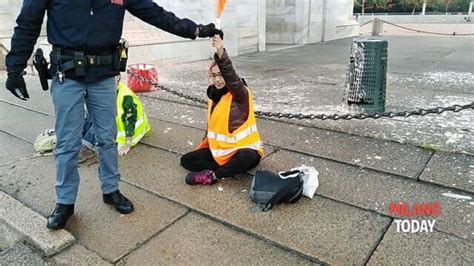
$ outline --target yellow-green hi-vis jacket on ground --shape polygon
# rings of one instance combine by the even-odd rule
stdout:
[[[117,106],[117,114],[116,118],[117,130],[117,136],[116,140],[119,146],[119,147],[125,145],[128,137],[132,138],[131,146],[136,145],[151,129],[141,103],[137,95],[123,83],[119,81],[118,85]]]

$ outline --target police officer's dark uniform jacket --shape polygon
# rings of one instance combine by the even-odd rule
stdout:
[[[172,13],[166,11],[151,0],[25,0],[17,21],[18,25],[15,29],[12,39],[12,51],[7,55],[6,62],[8,72],[21,72],[26,68],[28,59],[32,53],[36,40],[39,36],[45,12],[48,18],[47,25],[48,41],[56,48],[63,48],[69,55],[74,51],[81,51],[87,55],[104,55],[111,54],[118,44],[121,37],[125,11],[129,11],[133,15],[148,23],[168,32],[182,37],[194,39],[197,25],[189,19],[179,19]],[[91,66],[86,69],[85,82],[93,82],[116,75],[118,71],[113,69],[109,66]],[[72,70],[66,73],[66,78],[78,79]],[[57,62],[52,62],[51,74],[56,74]],[[199,37],[207,37],[205,32],[201,32]]]

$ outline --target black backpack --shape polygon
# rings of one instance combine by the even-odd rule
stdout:
[[[298,170],[286,172],[279,175],[269,171],[257,170],[251,184],[250,192],[250,196],[253,202],[257,203],[256,207],[252,209],[252,212],[266,211],[271,210],[274,205],[285,203],[295,203],[301,198],[303,187],[303,173]],[[286,177],[288,178],[281,178]]]

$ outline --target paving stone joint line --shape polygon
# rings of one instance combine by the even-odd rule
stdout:
[[[390,223],[386,223],[388,224],[385,226],[383,234],[380,236],[366,260],[363,265],[367,265],[370,260],[380,244],[384,238],[389,229],[393,222],[394,218],[392,217],[391,216]]]
[[[136,188],[147,192],[148,193],[165,200],[188,209],[186,213],[193,212],[211,220],[218,223],[228,227],[244,234],[266,242],[281,249],[311,261],[317,263],[324,265],[329,265],[322,261],[317,258],[312,257],[308,255],[287,247],[273,240],[265,238],[261,235],[252,232],[242,228],[211,215],[194,208],[193,207],[173,199],[163,196],[156,192],[150,191],[136,183],[132,182],[128,180],[120,180],[123,182]]]
[[[110,262],[114,264],[124,260],[131,254],[137,250],[141,247],[145,245],[154,238],[165,231],[190,213],[190,209],[186,207],[186,212],[178,217],[167,225],[151,235],[147,238],[144,240],[138,243],[131,249],[120,257],[114,262]],[[146,190],[146,191],[151,193],[156,197],[157,195],[150,191]],[[145,189],[137,187],[137,188],[141,190],[145,190]],[[185,206],[183,205],[181,204],[181,206]]]
[[[430,163],[436,152],[436,151],[434,152],[430,152],[429,158],[428,159],[425,163],[425,164],[421,170],[416,176],[415,174],[416,178],[416,181],[421,182],[420,178],[425,171],[429,163]],[[429,183],[431,182],[426,182]]]
[[[421,180],[416,180],[407,176],[402,175],[383,171],[384,170],[375,169],[368,166],[364,166],[353,164],[346,162],[326,157],[305,152],[282,147],[276,146],[269,144],[265,144],[271,147],[275,147],[276,151],[271,153],[272,155],[279,151],[286,151],[304,155],[307,156],[316,158],[329,161],[346,165],[359,168],[360,169],[365,169],[379,173],[386,174],[404,180],[415,181],[424,184],[432,186],[451,190],[457,192],[465,193],[470,195],[474,197],[474,193],[470,191],[465,190],[461,188],[457,188],[451,187],[445,185],[427,181]],[[428,164],[429,160],[428,161],[419,175],[421,175]],[[433,155],[431,152],[430,160]],[[156,147],[153,144],[152,147]]]

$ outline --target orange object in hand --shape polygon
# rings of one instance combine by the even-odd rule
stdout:
[[[220,17],[224,9],[225,3],[226,5],[226,0],[217,0],[217,18],[221,18]]]

